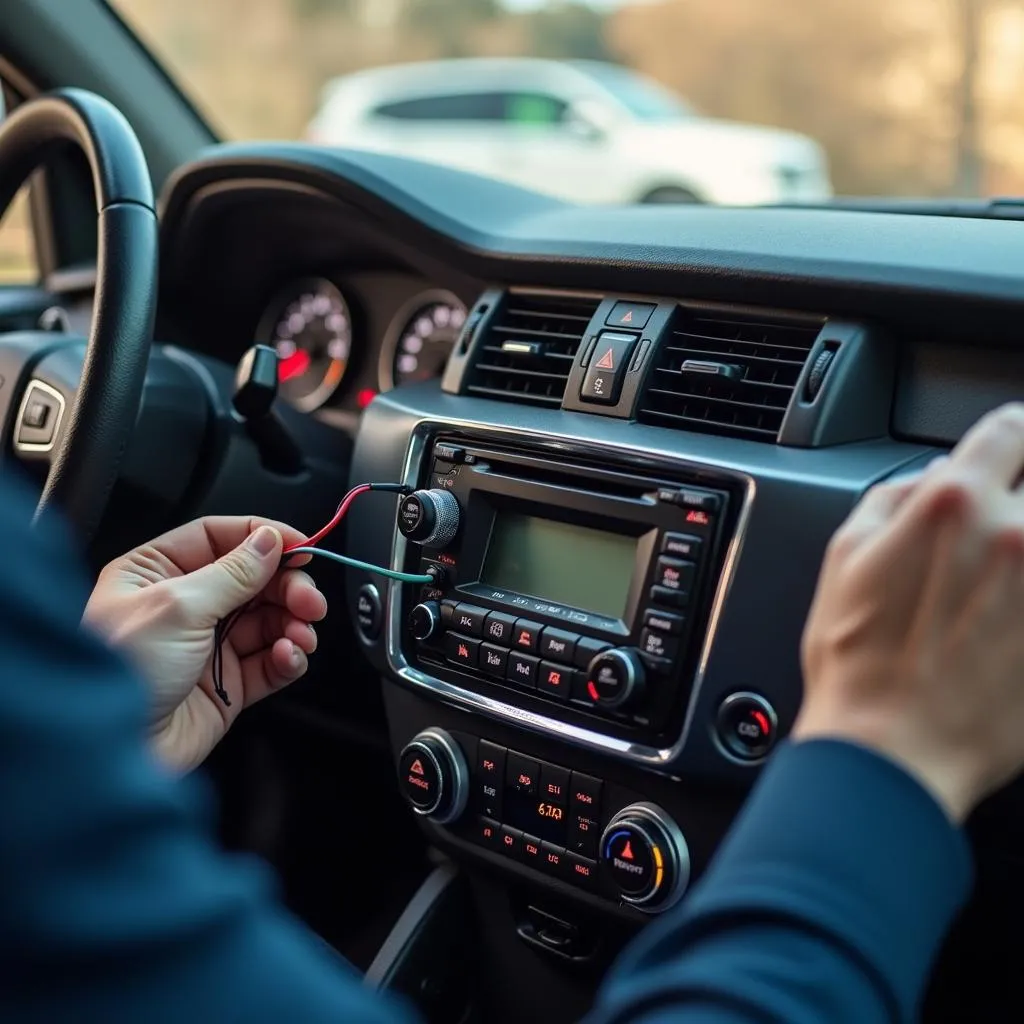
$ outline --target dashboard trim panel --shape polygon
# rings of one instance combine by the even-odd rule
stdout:
[[[549,446],[554,442],[565,455],[607,455],[608,448],[628,458],[639,454],[655,460],[662,469],[712,470],[741,484],[743,492],[735,529],[725,553],[721,575],[712,600],[706,634],[703,641],[680,735],[671,746],[660,748],[621,739],[532,712],[444,681],[411,666],[401,650],[402,597],[400,587],[390,581],[386,598],[385,651],[389,671],[416,690],[425,691],[467,711],[474,711],[649,768],[662,769],[679,757],[690,734],[722,611],[731,587],[746,534],[757,486],[750,475],[687,459],[680,459],[665,451],[624,444],[603,444],[600,449],[569,434],[536,433],[494,425],[483,426],[453,418],[431,418],[418,421],[412,432],[403,467],[402,482],[414,488],[419,482],[422,462],[433,436],[439,432],[462,432],[485,442],[533,442]],[[390,567],[401,572],[408,545],[404,536],[396,529]]]

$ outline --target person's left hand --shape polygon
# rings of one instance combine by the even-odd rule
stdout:
[[[82,620],[131,660],[150,682],[154,744],[160,757],[174,769],[187,772],[202,762],[244,708],[303,676],[318,642],[312,624],[326,616],[327,601],[307,574],[291,567],[279,572],[283,546],[303,541],[305,536],[284,524],[249,517],[213,517],[191,522],[111,562],[101,573]],[[251,601],[253,605],[239,617],[222,646],[222,682],[231,702],[227,707],[214,692],[211,667],[216,623]],[[303,565],[309,558],[293,560]]]

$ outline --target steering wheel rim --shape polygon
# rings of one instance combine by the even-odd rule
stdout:
[[[108,101],[84,90],[68,89],[47,94],[20,105],[0,127],[0,216],[28,177],[58,149],[70,143],[82,150],[93,177],[98,229],[97,279],[93,314],[79,386],[51,460],[48,474],[33,521],[58,508],[84,542],[92,538],[101,520],[138,415],[154,327],[158,281],[158,226],[151,180],[142,147],[126,118]]]

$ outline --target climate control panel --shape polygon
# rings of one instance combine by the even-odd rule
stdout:
[[[602,778],[535,758],[481,738],[430,728],[418,734],[400,751],[398,767],[400,787],[416,813],[487,850],[538,872],[540,876],[569,884],[587,892],[655,914],[673,905],[685,891],[690,875],[689,851],[681,829],[663,809],[650,802],[634,802],[616,807]]]

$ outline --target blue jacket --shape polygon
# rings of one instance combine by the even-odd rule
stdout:
[[[6,1022],[188,1022],[409,1022],[408,1008],[369,991],[276,903],[267,871],[250,860],[223,854],[210,835],[198,782],[174,779],[160,769],[147,749],[145,688],[115,656],[77,628],[88,588],[68,542],[53,528],[29,536],[24,502],[6,490],[0,500],[0,533],[4,555],[0,584],[0,1016]],[[711,869],[682,905],[646,930],[609,976],[589,1019],[594,1024],[629,1021],[734,1024],[768,1020],[838,1024],[912,1020],[939,941],[969,889],[967,845],[926,792],[892,764],[851,745],[818,741],[780,749]]]

